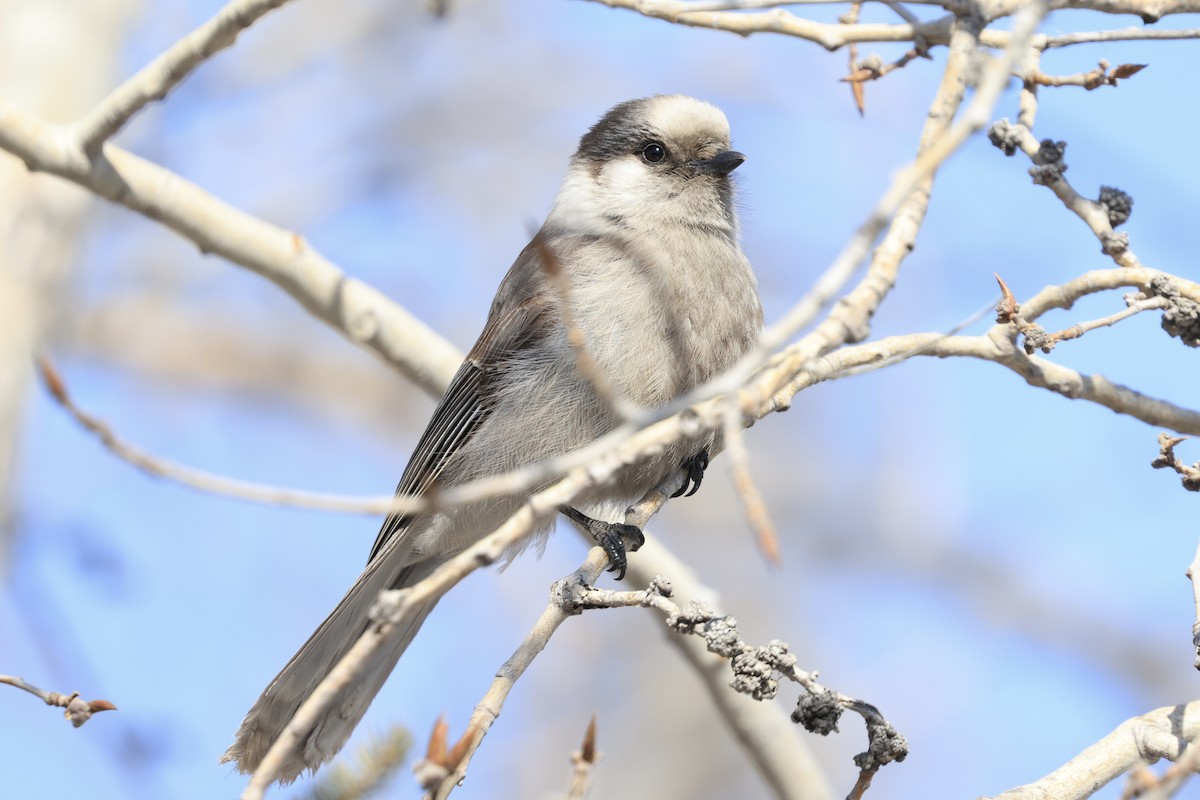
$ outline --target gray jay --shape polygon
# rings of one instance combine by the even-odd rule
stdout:
[[[583,136],[545,223],[502,280],[482,332],[439,403],[400,480],[398,494],[415,495],[506,472],[580,448],[617,427],[622,420],[612,406],[611,393],[644,408],[659,408],[726,370],[755,343],[762,326],[762,311],[751,267],[741,251],[730,175],[746,158],[730,148],[729,126],[720,109],[685,96],[657,96],[616,105]],[[369,609],[383,590],[410,587],[503,523],[549,481],[526,492],[419,514],[389,516],[382,525],[365,569],[335,609],[267,687],[243,721],[222,761],[232,761],[242,773],[253,771],[304,700],[367,628]],[[612,568],[624,573],[626,539],[634,550],[643,540],[637,528],[622,523],[627,508],[682,467],[688,476],[677,494],[697,488],[708,460],[711,437],[673,444],[617,473],[610,482],[587,491],[561,512],[588,532],[608,551]],[[287,759],[280,778],[285,783],[329,760],[340,750],[433,606],[428,605],[389,651],[379,653],[354,685],[345,687]],[[567,332],[580,332],[594,371],[584,370]],[[554,523],[551,518],[529,539],[544,538]],[[550,271],[566,281],[557,286]],[[607,385],[598,390],[597,373]]]

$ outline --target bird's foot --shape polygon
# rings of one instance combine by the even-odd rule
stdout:
[[[709,454],[706,447],[681,463],[681,468],[688,470],[682,486],[670,497],[674,498],[682,496],[690,497],[700,488],[705,472],[709,464]]]
[[[627,567],[627,552],[635,552],[646,542],[642,532],[637,526],[620,523],[612,523],[593,519],[570,507],[560,509],[564,515],[584,528],[591,536],[597,545],[605,551],[609,560],[608,571],[617,573],[616,580],[624,579]]]

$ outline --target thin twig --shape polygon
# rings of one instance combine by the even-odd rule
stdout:
[[[860,116],[865,116],[865,91],[861,80],[850,80],[850,86],[853,98]],[[851,43],[848,49],[848,68],[851,78],[860,72],[871,72],[858,64],[858,49],[856,43]],[[839,23],[846,25],[855,25],[858,21],[861,9],[861,2],[854,2],[846,12],[838,18]]]
[[[1170,468],[1181,476],[1183,489],[1200,492],[1200,462],[1188,465],[1175,454],[1175,448],[1189,437],[1174,437],[1166,433],[1159,433],[1158,440],[1160,451],[1157,457],[1150,463],[1153,468]],[[1189,577],[1193,576],[1189,567]],[[1196,667],[1200,670],[1200,661]],[[1200,573],[1195,577],[1200,580]],[[1200,623],[1200,616],[1197,617],[1198,623]]]
[[[461,757],[452,771],[448,771],[435,783],[425,785],[428,797],[437,800],[444,800],[463,779],[473,756],[499,715],[508,696],[516,682],[547,645],[551,636],[565,620],[576,613],[564,600],[564,593],[574,591],[579,586],[589,586],[595,583],[607,565],[607,556],[601,548],[593,546],[584,562],[573,574],[555,584],[551,592],[551,599],[541,616],[510,658],[501,666],[486,694],[476,706],[468,724],[469,739]]]
[[[1012,155],[1018,150],[1025,153],[1034,165],[1029,171],[1034,181],[1050,189],[1065,206],[1088,225],[1102,245],[1102,251],[1121,267],[1141,267],[1141,262],[1131,249],[1128,236],[1115,230],[1115,226],[1124,220],[1120,217],[1114,217],[1112,211],[1099,201],[1085,198],[1079,194],[1065,177],[1066,165],[1064,159],[1066,143],[1045,139],[1039,142],[1025,125],[1001,119],[989,128],[989,140],[1007,155]],[[1132,200],[1120,192],[1129,206]]]
[[[114,455],[153,477],[169,480],[197,490],[259,503],[337,512],[374,515],[417,513],[433,507],[425,498],[390,495],[370,497],[311,492],[238,480],[158,457],[123,440],[109,424],[80,408],[70,396],[65,381],[47,358],[41,356],[38,360],[39,374],[46,389],[77,423],[90,432]]]
[[[783,563],[775,527],[771,520],[766,502],[750,474],[749,457],[742,434],[745,424],[742,410],[731,400],[726,405],[724,416],[723,445],[728,455],[735,489],[742,503],[747,522],[754,533],[759,551],[770,564],[777,567]]]
[[[232,45],[239,34],[268,12],[282,5],[288,0],[233,0],[205,24],[188,34],[115,90],[72,128],[80,148],[85,154],[92,155],[139,111],[151,102],[162,99],[204,61],[216,53]]]
[[[948,15],[931,22],[916,24],[860,24],[850,25],[819,23],[805,19],[780,8],[760,12],[706,11],[680,0],[592,0],[612,8],[623,8],[648,16],[687,26],[724,30],[744,36],[760,32],[780,34],[812,41],[831,51],[853,42],[897,42],[912,41],[919,35],[930,43],[947,44],[954,17]]]
[[[1046,74],[1036,69],[1027,70],[1023,75],[1018,75],[1028,84],[1052,87],[1075,86],[1091,91],[1102,86],[1118,86],[1120,80],[1131,77],[1145,68],[1146,64],[1122,64],[1110,68],[1109,61],[1101,60],[1096,68],[1090,71],[1071,75],[1056,76]]]
[[[1024,79],[1018,102],[1018,123],[1032,132],[1035,123],[1038,107],[1038,84]],[[1030,47],[1023,65],[1026,71],[1035,71],[1039,68],[1042,51]]]
[[[44,690],[27,682],[20,677],[0,674],[0,684],[6,684],[21,689],[38,697],[48,705],[64,708],[64,716],[76,729],[89,720],[93,714],[118,708],[108,700],[84,701],[77,692],[66,694]]]
[[[1040,349],[1043,353],[1050,353],[1058,343],[1079,338],[1088,332],[1104,327],[1109,327],[1127,318],[1148,310],[1161,310],[1169,307],[1171,300],[1162,296],[1147,296],[1141,293],[1125,295],[1126,309],[1101,318],[1077,323],[1067,328],[1050,333],[1021,313],[1021,306],[1017,303],[1003,280],[996,276],[1004,295],[997,307],[998,313],[997,322],[1013,324],[1018,335],[1024,338],[1023,347],[1029,355]]]
[[[1052,49],[1082,44],[1121,41],[1168,40],[1200,39],[1200,28],[1174,29],[1153,29],[1141,27],[1128,27],[1130,28],[1088,32],[1081,32],[1040,36],[1035,38],[1033,46],[1040,50]]]
[[[1200,545],[1199,545],[1191,563],[1185,573],[1192,585],[1194,604],[1194,622],[1192,628],[1193,647],[1195,655],[1193,665],[1195,669],[1200,670]],[[1196,481],[1200,486],[1200,468],[1194,468]],[[1166,434],[1161,434],[1160,439],[1160,446],[1162,441]],[[1181,440],[1175,439],[1173,443],[1177,444]]]
[[[597,717],[593,715],[587,728],[580,748],[571,755],[572,775],[566,796],[566,800],[582,800],[586,796],[590,786],[592,770],[600,758],[600,754],[596,748],[596,727]]]

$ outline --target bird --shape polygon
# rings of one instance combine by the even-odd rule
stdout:
[[[741,248],[732,174],[747,158],[731,147],[728,119],[715,105],[684,95],[656,95],[616,104],[582,136],[542,227],[518,256],[499,286],[481,334],[457,371],[412,454],[397,488],[397,494],[428,497],[439,490],[544,461],[587,445],[623,423],[614,398],[643,409],[660,408],[729,369],[755,345],[762,330],[763,313],[755,276]],[[221,759],[245,774],[255,770],[298,708],[368,627],[368,611],[383,590],[410,587],[503,523],[552,478],[525,491],[452,507],[386,517],[364,570],[341,601],[256,700]],[[623,522],[628,507],[682,469],[686,477],[676,494],[694,493],[703,477],[713,440],[712,435],[664,445],[659,452],[621,468],[609,481],[585,491],[560,512],[605,547],[612,568],[624,576],[627,554],[643,542],[640,530]],[[341,749],[433,606],[423,607],[390,649],[376,654],[352,684],[342,689],[312,728],[287,753],[277,779],[285,784],[327,762]],[[546,519],[526,541],[544,542],[555,520]]]

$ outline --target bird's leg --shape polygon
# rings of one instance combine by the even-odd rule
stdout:
[[[618,571],[617,580],[623,579],[627,566],[626,551],[636,552],[646,540],[642,532],[637,526],[620,523],[610,523],[590,518],[571,506],[563,506],[560,510],[566,517],[585,529],[608,556],[610,564],[608,571]]]
[[[671,497],[673,498],[683,496],[690,497],[699,489],[709,462],[709,454],[706,447],[681,463],[681,468],[688,470],[682,485]]]

